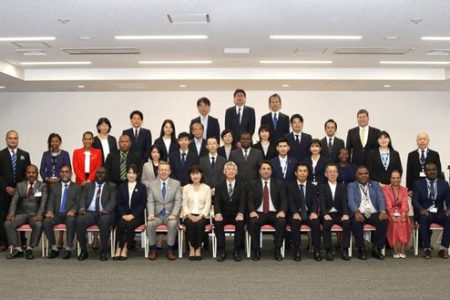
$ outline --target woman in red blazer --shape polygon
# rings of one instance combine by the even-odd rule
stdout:
[[[84,185],[95,180],[96,171],[102,164],[102,155],[101,150],[92,148],[94,137],[93,132],[88,131],[83,134],[83,138],[82,140],[83,144],[83,148],[78,149],[74,150],[73,157],[73,170],[76,176],[76,183],[79,184]],[[86,166],[85,158],[86,154],[90,156],[89,165],[89,169],[85,171],[85,164]]]

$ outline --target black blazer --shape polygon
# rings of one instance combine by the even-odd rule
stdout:
[[[230,155],[230,161],[233,161],[238,166],[238,170],[237,179],[242,181],[246,183],[253,179],[257,179],[259,175],[258,171],[260,162],[263,161],[263,157],[260,151],[255,149],[249,148],[249,152],[247,160],[244,159],[243,153],[242,149],[237,149],[232,151]]]
[[[281,112],[277,113],[278,120],[276,130],[273,125],[272,114],[271,112],[262,116],[260,124],[263,125],[268,125],[270,128],[270,140],[275,143],[278,139],[283,137],[287,134],[289,133],[290,124],[289,117],[289,116],[282,113]]]
[[[207,138],[214,137],[216,138],[218,143],[220,143],[220,126],[217,118],[211,117],[213,116],[208,115],[208,119],[207,130],[206,134]],[[191,128],[192,124],[195,123],[201,123],[201,119],[200,116],[191,120],[189,128]]]
[[[317,186],[308,181],[306,183],[306,198],[300,194],[300,189],[297,183],[297,179],[289,185],[288,193],[289,209],[291,216],[296,213],[300,212],[302,219],[306,219],[309,214],[313,212],[317,214],[319,209]]]
[[[195,139],[193,139],[190,141],[189,148],[189,152],[194,152],[197,156],[199,158],[209,153],[206,147],[206,140],[202,139],[202,145],[201,143],[200,153],[198,153],[197,148],[195,143]]]
[[[25,180],[25,175],[26,167],[31,164],[30,159],[29,153],[21,149],[17,148],[16,155],[16,168],[15,179],[14,177],[12,168],[11,157],[8,147],[0,151],[0,192],[4,192],[6,196],[6,187],[16,187],[17,183]]]
[[[225,148],[225,146],[222,146],[217,150],[218,154],[219,155],[223,157],[228,161],[229,161],[229,156],[227,159]],[[230,152],[230,156],[231,154],[231,152],[236,149],[236,146],[234,145],[233,144]]]
[[[101,150],[102,154],[103,161],[102,164],[103,166],[105,163],[107,158],[105,155],[101,141],[97,135],[96,137],[95,135],[94,140],[92,147],[97,149]],[[116,152],[118,150],[117,141],[115,137],[110,135],[108,135],[107,138],[110,151],[110,153]]]
[[[134,134],[134,128],[129,128],[131,129],[124,130],[122,134],[128,135],[130,138],[132,143],[131,146],[131,150],[138,153],[141,157],[141,161],[147,161],[150,153],[150,148],[152,144],[152,136],[150,130],[144,128],[140,128],[137,142],[135,141]]]
[[[156,145],[160,150],[161,156],[160,160],[168,162],[169,154],[175,151],[177,151],[179,150],[179,146],[178,142],[176,138],[172,139],[171,140],[170,146],[169,149],[167,149],[163,139],[164,138],[160,137],[155,140],[154,145]],[[150,156],[150,152],[146,160],[144,161],[146,163]]]
[[[137,182],[132,194],[131,201],[131,207],[129,204],[129,199],[128,182],[124,182],[118,186],[117,193],[117,210],[120,217],[128,214],[132,214],[135,218],[140,219],[144,222],[144,211],[146,206],[147,200],[147,190],[145,185],[141,183]]]
[[[387,171],[384,168],[379,150],[380,149],[374,149],[369,152],[367,163],[368,168],[371,180],[377,181],[383,184],[390,184],[390,175],[393,170],[397,170],[403,173],[400,157],[398,152],[394,150],[390,150],[390,160]]]
[[[56,214],[60,213],[62,195],[62,191],[63,183],[61,182],[57,182],[50,185],[48,189],[49,194],[46,211]],[[66,212],[73,210],[75,213],[78,209],[78,206],[80,201],[81,193],[81,187],[77,184],[71,181],[68,187],[66,207]]]
[[[123,182],[120,178],[120,162],[121,158],[120,155],[121,151],[116,151],[109,154],[107,159],[105,163],[105,167],[107,170],[109,176],[109,180],[117,185]],[[137,182],[141,180],[142,168],[143,164],[139,154],[130,150],[127,155],[126,161],[126,165],[127,169],[132,164],[136,165],[139,171]]]
[[[417,149],[408,154],[407,165],[406,184],[409,191],[412,191],[414,187],[414,182],[420,179],[420,172],[422,171],[422,167],[420,161],[420,157]],[[438,177],[442,178],[442,170],[440,158],[439,153],[430,149],[427,149],[427,153],[425,163],[426,164],[431,162],[436,164],[438,172]]]
[[[179,181],[180,181],[181,187],[189,183],[189,175],[188,173],[191,167],[198,162],[198,158],[194,151],[188,151],[186,158],[184,166],[181,162],[181,155],[180,151],[176,151],[169,154],[169,159],[171,167],[171,177]]]
[[[116,184],[109,182],[104,182],[103,186],[100,200],[103,208],[103,212],[110,214],[113,213],[116,207]],[[85,212],[89,207],[94,200],[93,198],[96,191],[96,187],[97,183],[95,182],[90,182],[83,187],[79,204],[78,212]]]
[[[368,154],[372,149],[376,149],[379,147],[378,143],[377,138],[380,132],[380,130],[376,128],[369,126],[368,136],[366,145],[363,149],[361,142],[359,132],[359,126],[349,130],[347,136],[346,146],[349,152],[350,158],[350,162],[358,166],[367,164]]]
[[[234,217],[239,213],[244,214],[246,207],[246,193],[245,184],[239,180],[235,180],[235,184],[231,200],[228,194],[228,184],[226,180],[222,180],[215,188],[214,203],[214,214],[222,214],[223,218]]]
[[[270,160],[277,156],[278,154],[276,147],[276,144],[271,142],[269,145],[267,152],[267,154],[264,154],[263,148],[261,142],[258,142],[251,147],[258,150],[262,153],[264,161],[265,160]]]
[[[316,180],[316,182],[320,184],[326,182],[326,178],[324,172],[325,172],[325,168],[328,163],[328,159],[324,156],[321,155],[316,165],[315,172],[313,175],[312,161],[311,157],[307,158],[306,163],[308,166],[308,170],[309,172],[308,177],[308,181],[314,181],[314,177]]]
[[[326,157],[329,163],[335,163],[339,162],[337,157],[340,149],[345,148],[345,145],[343,140],[336,137],[334,137],[334,141],[332,150],[330,153],[328,146],[329,137],[324,137],[321,141],[322,145],[321,156],[322,156]]]
[[[295,180],[295,173],[294,175],[296,164],[297,166],[297,161],[293,158],[288,156],[287,161],[287,168],[285,177],[283,177],[283,169],[282,171],[280,160],[278,155],[271,160],[272,166],[273,171],[272,176],[283,181],[285,184],[286,189],[287,189],[290,183]]]
[[[209,154],[202,156],[199,160],[199,165],[203,171],[204,183],[211,187],[211,188],[215,188],[218,183],[224,179],[224,166],[227,161],[222,156],[216,155],[215,163],[213,168],[212,168],[210,159]]]
[[[275,178],[270,178],[270,194],[273,205],[277,213],[281,211],[287,212],[288,207],[285,188],[283,182]],[[248,183],[248,193],[247,204],[249,213],[254,212],[261,206],[263,198],[263,184],[261,179],[259,178],[253,180]]]
[[[301,135],[301,139],[299,144],[295,140],[295,136],[293,132],[290,133],[284,136],[288,141],[290,147],[289,156],[291,156],[295,158],[298,162],[306,162],[306,159],[311,156],[310,151],[310,146],[312,138],[313,137],[309,134],[302,132]]]
[[[330,210],[334,207],[338,211],[337,214],[342,215],[349,215],[348,203],[347,196],[347,191],[345,185],[340,183],[337,183],[334,199],[333,200],[331,189],[327,181],[327,183],[322,184],[319,188],[320,213],[322,217],[328,214]]]
[[[255,131],[255,112],[254,108],[244,105],[242,112],[241,124],[239,124],[239,119],[236,112],[236,106],[233,106],[227,109],[225,115],[225,128],[231,130],[233,134],[233,143],[235,144],[240,138],[241,133],[248,132],[253,135]]]

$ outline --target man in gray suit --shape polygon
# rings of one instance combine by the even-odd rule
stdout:
[[[214,191],[215,187],[220,181],[224,180],[224,176],[223,169],[226,162],[226,159],[218,154],[217,151],[219,145],[217,139],[213,137],[208,138],[206,148],[208,149],[209,153],[200,158],[199,163],[200,166],[203,171],[204,179],[206,184],[210,186],[214,196]]]
[[[178,218],[181,207],[181,186],[179,181],[169,178],[171,171],[170,164],[162,161],[158,167],[158,172],[159,178],[150,182],[148,189],[148,198],[147,202],[148,220],[147,231],[150,247],[149,260],[157,260],[156,237],[156,227],[163,224],[168,226],[167,243],[168,245],[167,260],[176,260],[175,249],[175,241],[177,236],[178,226]]]
[[[19,183],[17,185],[16,191],[12,199],[6,222],[4,224],[10,245],[14,248],[13,252],[6,257],[9,259],[20,257],[24,255],[19,243],[16,229],[22,225],[28,224],[32,227],[31,240],[25,252],[25,257],[28,259],[34,259],[32,249],[38,245],[42,230],[42,221],[47,199],[47,185],[41,181],[37,180],[38,176],[38,168],[34,165],[29,165],[26,169],[26,180]]]
[[[81,189],[79,185],[71,181],[72,171],[70,166],[67,165],[60,168],[60,177],[61,181],[50,185],[48,190],[49,196],[47,206],[47,210],[43,224],[45,234],[51,247],[51,251],[48,256],[49,260],[59,256],[59,253],[55,238],[54,229],[55,225],[60,224],[66,224],[67,240],[67,244],[63,255],[63,259],[67,259],[71,258],[71,253],[73,246],[73,242],[75,234],[75,216],[80,198],[81,194]]]
[[[94,225],[98,225],[100,232],[101,247],[100,250],[100,260],[104,261],[108,260],[107,252],[109,235],[114,219],[114,211],[116,204],[116,187],[114,183],[108,182],[106,180],[106,169],[103,167],[99,167],[96,172],[96,180],[85,185],[82,191],[80,202],[78,208],[78,216],[76,220],[76,231],[81,250],[78,260],[84,260],[88,258],[86,232],[87,228]]]
[[[239,172],[237,176],[238,180],[246,183],[254,179],[258,178],[259,174],[258,173],[259,165],[263,160],[263,155],[259,150],[251,148],[251,144],[252,142],[250,133],[245,132],[241,134],[240,141],[241,149],[237,149],[232,151],[230,155],[230,161],[233,161],[238,167]]]
[[[325,122],[324,128],[327,135],[321,140],[322,147],[321,156],[327,157],[328,163],[337,163],[338,161],[337,157],[340,149],[345,147],[344,141],[341,139],[335,136],[337,129],[337,123],[332,119],[330,119]]]

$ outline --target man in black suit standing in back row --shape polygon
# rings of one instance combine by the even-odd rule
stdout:
[[[246,106],[246,92],[242,89],[236,89],[233,95],[234,97],[234,102],[235,106],[231,107],[226,110],[225,117],[225,129],[231,130],[233,134],[233,144],[237,144],[238,140],[243,132],[248,132],[252,137],[255,131],[255,112],[254,108]]]
[[[202,123],[204,130],[203,135],[203,139],[206,140],[211,137],[215,137],[220,142],[220,127],[219,123],[217,119],[209,115],[210,111],[211,103],[209,99],[205,97],[202,97],[197,100],[197,108],[200,116],[191,120],[190,129],[194,123]]]
[[[150,130],[141,127],[144,119],[143,114],[140,110],[136,110],[130,113],[130,119],[132,126],[132,128],[123,131],[122,135],[129,135],[131,142],[131,150],[139,154],[143,162],[147,162],[150,154],[150,148],[152,144],[152,138]]]
[[[271,111],[261,117],[261,125],[265,125],[269,126],[270,130],[270,141],[274,143],[280,138],[282,138],[289,133],[289,116],[282,113],[280,111],[282,105],[281,98],[278,94],[274,94],[269,97],[269,107]]]

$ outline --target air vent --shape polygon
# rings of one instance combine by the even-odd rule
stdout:
[[[15,52],[18,53],[22,54],[25,56],[44,56],[48,54],[42,49],[16,49]]]
[[[448,56],[450,53],[450,49],[432,49],[430,52],[426,53],[426,55],[437,56]]]
[[[13,42],[11,43],[19,48],[26,49],[41,49],[50,48],[52,47],[48,44],[44,42],[28,41],[23,41],[19,42]]]
[[[346,47],[341,47],[336,49],[334,53],[337,54],[347,54],[368,55],[403,55],[408,53],[414,49],[412,48],[374,48],[356,47],[352,48]]]
[[[127,54],[139,54],[140,52],[138,48],[132,47],[97,47],[95,48],[62,48],[61,50],[68,54],[73,55],[106,55]]]
[[[297,48],[292,52],[295,54],[324,54],[326,53],[328,49],[326,48]]]
[[[169,23],[174,24],[206,24],[210,23],[210,18],[209,14],[168,14],[167,16]]]

